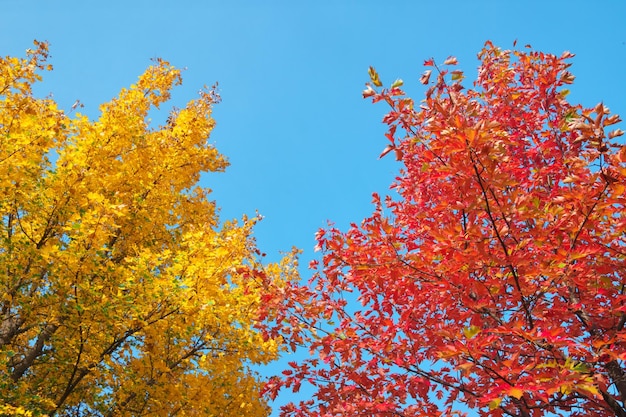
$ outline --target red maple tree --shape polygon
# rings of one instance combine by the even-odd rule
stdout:
[[[557,56],[527,49],[504,51],[487,42],[479,57],[478,77],[471,88],[462,87],[464,76],[451,56],[440,66],[428,59],[421,82],[428,86],[424,100],[418,103],[404,94],[401,80],[385,89],[373,67],[363,96],[391,107],[385,119],[389,144],[382,155],[393,151],[403,166],[394,186],[398,199],[374,197],[375,213],[344,233],[332,227],[317,234],[323,257],[308,285],[293,284],[273,290],[264,300],[264,307],[279,311],[283,320],[267,331],[280,332],[295,345],[307,346],[312,355],[266,384],[266,390],[272,397],[284,386],[297,390],[304,381],[315,386],[313,399],[283,407],[283,416],[435,416],[460,414],[528,417],[556,415],[626,416],[626,211],[626,148],[611,140],[624,132],[607,127],[621,121],[602,104],[589,109],[568,103],[566,86],[575,78],[568,72],[570,53]]]

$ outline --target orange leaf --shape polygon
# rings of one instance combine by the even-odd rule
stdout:
[[[508,391],[507,393],[508,395],[517,399],[519,399],[523,396],[524,392],[522,389],[515,387],[511,387]]]

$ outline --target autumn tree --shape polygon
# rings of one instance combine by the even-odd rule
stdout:
[[[147,115],[168,100],[172,87],[181,83],[181,72],[159,59],[130,88],[122,90],[118,97],[100,107],[100,118],[93,122],[84,115],[68,116],[50,99],[35,99],[31,88],[47,65],[47,44],[39,43],[22,59],[11,57],[0,59],[0,361],[0,414],[96,416],[187,415],[210,416],[267,416],[267,404],[259,396],[260,382],[249,366],[276,359],[280,341],[260,337],[257,309],[264,288],[256,276],[277,280],[295,274],[289,257],[281,264],[261,267],[251,232],[256,219],[220,223],[214,203],[208,199],[209,190],[197,185],[201,172],[223,171],[228,163],[207,140],[214,125],[210,110],[218,97],[213,89],[206,89],[183,109],[172,111],[165,125],[151,129]]]
[[[291,285],[267,302],[282,309],[282,319],[273,331],[288,336],[294,346],[307,345],[312,357],[292,364],[290,369],[265,387],[270,396],[285,386],[297,391],[302,383],[314,385],[314,398],[283,408],[283,416],[449,416],[458,414],[527,417],[562,415],[626,416],[626,211],[626,148],[612,140],[624,132],[611,126],[621,121],[603,103],[591,108],[568,103],[566,86],[575,79],[568,70],[571,53],[556,56],[527,49],[504,51],[488,42],[479,54],[480,65],[474,85],[464,88],[464,74],[452,57],[440,65],[429,59],[420,81],[428,88],[421,103],[405,96],[400,79],[386,89],[373,67],[363,96],[391,107],[383,120],[388,126],[388,146],[382,154],[394,155],[403,166],[393,186],[397,198],[374,196],[374,214],[343,232],[331,226],[316,236],[323,255],[309,287]]]

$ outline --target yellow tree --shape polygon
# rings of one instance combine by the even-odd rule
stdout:
[[[9,57],[0,60],[0,414],[135,416],[143,415],[266,416],[268,407],[259,396],[260,382],[249,366],[275,360],[281,341],[262,337],[257,311],[265,286],[259,277],[283,281],[295,276],[295,261],[290,256],[278,265],[261,266],[251,234],[255,219],[219,224],[215,204],[208,199],[209,190],[196,185],[202,172],[224,170],[228,162],[206,141],[214,125],[210,109],[218,97],[211,88],[180,110],[172,111],[164,127],[149,128],[147,113],[169,99],[171,89],[182,81],[180,71],[158,59],[130,88],[122,90],[118,97],[100,107],[101,117],[94,122],[83,116],[68,117],[51,99],[35,99],[30,86],[41,78],[38,72],[47,69],[47,44],[36,42],[36,50],[28,50],[25,59]]]

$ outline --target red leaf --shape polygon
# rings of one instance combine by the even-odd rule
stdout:
[[[395,146],[392,145],[388,145],[379,156],[379,159],[383,158],[385,156],[390,152],[395,149]]]

